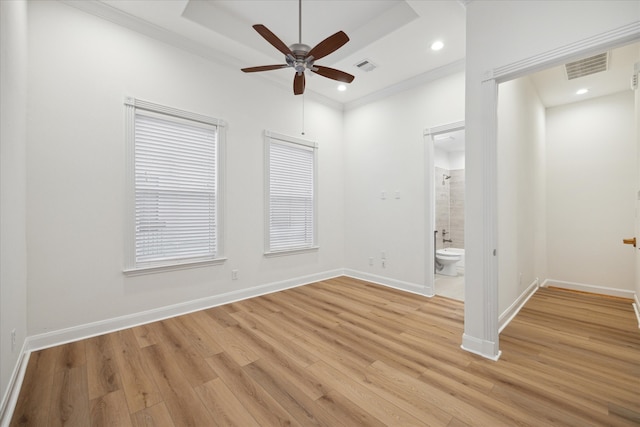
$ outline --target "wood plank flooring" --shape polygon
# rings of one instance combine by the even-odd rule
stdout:
[[[31,355],[11,425],[50,426],[405,426],[618,426],[640,425],[640,334],[630,301],[553,289],[540,289],[501,335],[502,358],[494,363],[459,349],[463,328],[463,304],[443,297],[426,298],[348,278],[338,278],[35,352]]]

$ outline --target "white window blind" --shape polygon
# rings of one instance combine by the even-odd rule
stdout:
[[[196,262],[205,262],[219,258],[219,186],[219,127],[213,124],[191,119],[180,115],[178,110],[171,110],[172,114],[136,108],[133,119],[133,178],[134,245],[130,269],[177,265]]]
[[[268,221],[267,252],[279,252],[313,248],[315,244],[315,147],[313,143],[304,142],[281,136],[273,137],[274,134],[267,134],[268,156]]]

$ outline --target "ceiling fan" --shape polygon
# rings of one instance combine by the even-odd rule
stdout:
[[[299,42],[288,46],[265,26],[261,24],[252,25],[254,29],[269,43],[285,55],[285,64],[271,65],[243,68],[242,71],[247,73],[274,70],[292,67],[295,71],[293,85],[294,95],[304,94],[305,84],[305,71],[308,70],[327,78],[351,84],[355,77],[345,72],[325,66],[316,65],[314,62],[332,53],[349,41],[349,37],[342,31],[333,34],[312,48],[302,42],[302,23],[301,0],[299,0]]]

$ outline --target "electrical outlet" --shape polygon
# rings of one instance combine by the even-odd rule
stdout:
[[[16,340],[16,331],[14,328],[11,332],[11,351],[12,353],[15,352]]]
[[[232,280],[238,280],[238,270],[232,270],[231,275]]]
[[[374,264],[374,259],[373,257],[369,257],[369,266],[373,266]]]
[[[385,251],[381,251],[381,259],[386,260],[386,253]]]

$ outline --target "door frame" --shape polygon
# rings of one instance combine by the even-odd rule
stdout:
[[[635,100],[634,104],[636,116],[636,145],[638,149],[637,158],[637,163],[640,169],[640,84],[637,80],[640,80],[640,61],[634,65],[634,75],[636,79],[635,96]],[[635,254],[635,278],[634,301],[633,306],[639,329],[640,327],[640,252],[634,250]],[[634,235],[636,239],[640,239],[640,170],[638,170],[637,184],[635,222],[635,226]],[[640,250],[640,246],[636,249]]]
[[[465,129],[465,122],[462,120],[430,128],[426,128],[423,133],[425,148],[424,152],[425,154],[425,198],[426,204],[425,209],[426,213],[425,218],[425,252],[426,256],[425,269],[425,294],[431,297],[435,295],[435,282],[434,267],[435,250],[433,233],[435,229],[435,186],[434,137],[443,134]]]

